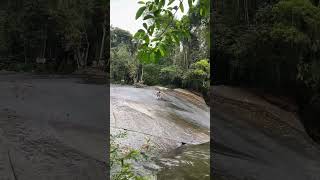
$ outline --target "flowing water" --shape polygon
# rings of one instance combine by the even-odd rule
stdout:
[[[182,147],[175,150],[171,153],[157,160],[157,164],[162,168],[157,174],[157,180],[165,180],[169,179],[174,180],[196,180],[194,179],[209,180],[210,178],[210,143],[203,143],[205,144],[186,146]]]

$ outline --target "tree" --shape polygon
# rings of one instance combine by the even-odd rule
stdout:
[[[132,35],[127,31],[117,28],[111,27],[110,40],[111,47],[110,52],[112,60],[110,64],[110,68],[111,72],[110,73],[110,77],[113,82],[119,82],[123,81],[128,84],[134,83],[135,82],[137,77],[139,64],[136,62],[135,53],[135,48]]]
[[[160,57],[165,57],[167,50],[170,45],[175,44],[179,45],[180,41],[186,38],[191,38],[186,24],[184,23],[187,21],[180,21],[175,19],[175,16],[178,11],[184,12],[184,7],[183,0],[171,0],[167,3],[166,0],[151,0],[146,2],[142,1],[137,2],[143,6],[138,9],[136,15],[136,19],[142,18],[144,21],[143,25],[145,29],[139,29],[137,33],[133,36],[138,40],[139,44],[138,57],[141,61],[149,63],[157,61]],[[198,1],[199,5],[199,14],[205,17],[209,15],[209,0],[204,0],[202,1]],[[188,0],[188,4],[191,10],[196,0]],[[164,23],[163,19],[167,19],[170,20]]]
[[[104,20],[103,21],[102,28],[103,36],[102,34],[101,45],[99,57],[98,64],[101,64],[101,62],[99,61],[103,60],[105,47],[106,36],[107,28],[108,28],[107,19],[108,16],[107,15],[109,14],[107,10],[108,10],[109,5],[109,1],[105,0],[101,0],[100,5],[102,8]]]

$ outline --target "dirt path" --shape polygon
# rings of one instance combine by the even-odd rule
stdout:
[[[20,180],[40,179],[53,180],[57,179],[66,180],[75,179],[80,180],[95,179],[106,179],[105,158],[104,151],[106,147],[105,140],[106,134],[104,130],[108,123],[105,113],[106,103],[105,98],[106,88],[103,86],[83,84],[79,83],[77,79],[55,78],[49,78],[37,76],[23,75],[0,75],[0,173],[1,179],[6,176],[13,180],[15,177]]]

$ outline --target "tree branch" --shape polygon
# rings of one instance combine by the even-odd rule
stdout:
[[[172,24],[174,22],[174,18],[180,7],[181,6],[179,6],[174,13],[170,23],[165,27],[165,29],[155,38],[160,38],[168,29]],[[183,0],[179,0],[181,4],[182,2],[183,4]]]

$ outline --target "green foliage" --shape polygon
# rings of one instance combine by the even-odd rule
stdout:
[[[10,71],[23,72],[30,72],[36,68],[36,65],[34,64],[27,64],[16,62],[11,64],[5,63],[0,63],[0,69],[5,69]]]
[[[144,29],[139,29],[134,36],[139,44],[138,54],[138,58],[141,62],[146,63],[156,63],[159,59],[164,57],[168,55],[168,50],[173,44],[179,45],[182,40],[190,38],[190,32],[188,26],[188,21],[178,20],[175,17],[176,13],[179,11],[183,13],[185,8],[182,1],[176,0],[171,0],[168,2],[164,0],[150,0],[145,2],[141,1],[138,3],[143,5],[139,8],[136,14],[136,19],[142,18],[145,22],[143,23]],[[200,1],[199,6],[200,6],[198,14],[199,12],[203,16],[208,16],[209,12],[209,0],[204,1]],[[192,9],[195,0],[189,0],[188,3],[190,9]]]
[[[195,88],[195,90],[197,90],[203,93],[205,93],[209,90],[210,84],[210,64],[208,59],[203,59],[191,64],[191,68],[184,74],[183,81],[184,85],[187,86]]]
[[[200,10],[204,5],[200,3],[196,4],[192,1],[193,6],[186,15],[179,20],[173,17],[175,12],[185,10],[180,1],[170,0],[172,1],[138,1],[142,6],[137,12],[136,17],[144,19],[143,28],[137,31],[133,38],[128,32],[117,28],[111,28],[111,81],[120,83],[122,79],[126,84],[140,81],[148,85],[163,85],[173,87],[188,88],[206,93],[205,86],[209,86],[207,82],[210,75],[208,60],[200,60],[209,58],[209,16],[200,16]],[[133,77],[128,75],[128,72],[135,72]],[[190,72],[190,76],[185,75]]]
[[[6,34],[5,28],[6,26],[7,16],[6,18],[7,14],[5,11],[1,10],[0,11],[0,54],[2,51],[2,53],[7,51],[8,45]]]
[[[203,71],[204,73],[207,77],[208,79],[209,77],[210,71],[210,67],[209,60],[207,59],[203,59],[205,60],[200,60],[190,66],[195,68],[193,69],[197,69]]]
[[[174,65],[170,65],[170,66],[165,67],[160,70],[160,79],[162,83],[163,84],[167,85],[169,84],[176,85],[180,85],[182,80],[183,70],[178,66]]]
[[[98,58],[97,50],[100,49],[104,16],[108,2],[104,0],[86,0],[80,1],[76,0],[60,1],[31,0],[29,1],[15,1],[3,4],[4,8],[0,12],[0,58],[4,57],[11,60],[12,64],[17,61],[22,63],[33,64],[38,57],[45,58],[51,63],[49,68],[51,69],[51,65],[55,64],[54,70],[57,71],[62,68],[63,64],[74,66],[71,68],[66,68],[74,70],[80,68],[84,68]]]
[[[110,51],[112,62],[111,60],[110,68],[110,72],[111,80],[117,82],[125,81],[128,84],[133,83],[136,76],[137,70],[137,66],[134,58],[131,54],[128,47],[124,44],[121,44],[116,47],[112,47],[111,52]]]
[[[299,31],[299,30],[292,26],[286,26],[280,23],[278,23],[274,25],[270,33],[271,39],[272,37],[274,41],[280,41],[288,43],[301,44],[308,45],[308,44],[310,41],[309,37],[303,33]]]
[[[218,82],[222,83],[239,84],[270,89],[289,89],[293,95],[301,83],[303,74],[310,77],[299,64],[308,64],[308,66],[315,66],[319,60],[320,20],[320,8],[311,3],[309,0],[282,0],[271,3],[264,3],[257,1],[257,7],[249,6],[249,20],[244,19],[246,9],[240,7],[235,3],[225,3],[225,11],[234,11],[234,13],[217,13],[213,15],[216,28],[213,29],[214,43],[214,53],[216,69],[214,78]],[[231,7],[237,7],[236,11]],[[305,73],[298,73],[300,71]]]
[[[318,61],[314,61],[310,63],[308,63],[300,62],[297,67],[298,71],[297,79],[301,81],[302,81],[315,92],[316,92],[319,90],[320,84],[320,62]]]
[[[136,14],[136,17],[134,18],[138,19],[142,14],[145,10],[147,8],[144,6],[140,8],[139,9]]]
[[[293,67],[297,67],[296,75],[297,79],[304,81],[310,87],[315,88],[319,88],[318,80],[319,72],[318,68],[319,60],[320,47],[318,42],[320,39],[320,8],[315,6],[308,0],[283,0],[278,3],[272,8],[272,12],[274,15],[274,21],[272,29],[270,33],[271,38],[275,41],[290,44],[291,50],[287,51],[286,54],[287,59],[285,61],[289,61],[294,63]],[[295,54],[294,60],[288,58],[292,56],[292,54]],[[301,49],[297,51],[296,47]],[[299,53],[293,53],[294,51]]]
[[[158,64],[146,64],[148,65],[144,65],[144,76],[143,80],[146,85],[150,85],[150,86],[154,85],[158,85],[161,84],[160,76],[160,73],[162,66]]]
[[[138,176],[136,171],[134,168],[133,161],[141,161],[148,158],[147,154],[145,153],[149,151],[149,141],[147,141],[146,145],[142,147],[144,147],[144,149],[139,150],[128,148],[124,148],[119,146],[118,140],[125,138],[126,138],[127,134],[126,132],[125,132],[114,135],[110,135],[110,159],[111,175],[111,179],[114,180],[147,180],[151,178],[147,177],[144,177],[139,175]],[[141,152],[144,151],[144,153]]]
[[[135,54],[136,48],[134,43],[132,40],[132,35],[127,31],[117,28],[111,27],[111,33],[110,31],[111,36],[110,39],[111,47],[110,51],[111,59],[112,59],[110,63],[110,77],[112,82],[120,83],[119,82],[130,84],[134,83],[138,72],[138,63],[136,60]]]
[[[133,39],[132,35],[128,31],[115,27],[111,27],[110,30],[110,34],[111,38],[110,39],[111,47],[116,47],[120,45],[121,44],[125,44],[130,48],[132,48],[129,50],[134,50],[134,45],[132,41]]]
[[[307,34],[309,37],[314,38],[318,38],[320,37],[319,33],[320,23],[320,14],[319,7],[314,6],[309,0],[288,0],[284,1],[285,0],[281,1],[273,7],[272,12],[274,15],[274,20],[277,21],[281,22],[287,26],[292,26],[296,28],[297,30]]]

